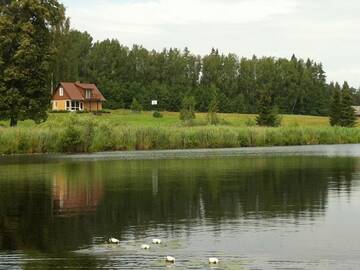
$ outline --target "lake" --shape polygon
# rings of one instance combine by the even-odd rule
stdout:
[[[339,269],[356,270],[360,268],[360,145],[334,146],[288,147],[220,150],[169,151],[63,156],[21,156],[0,158],[0,269],[245,269]],[[209,257],[218,257],[221,261],[217,267],[210,267],[207,261]],[[176,265],[165,264],[164,257],[168,255],[175,256]],[[120,245],[110,245],[105,242],[111,236],[120,240]],[[151,245],[152,238],[160,238],[163,244]],[[148,250],[142,250],[140,245],[149,243],[152,247]]]

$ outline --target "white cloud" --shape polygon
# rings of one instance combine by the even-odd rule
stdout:
[[[104,1],[94,1],[87,7],[78,5],[72,8],[70,2],[68,5],[68,10],[73,22],[77,24],[89,23],[91,18],[92,24],[107,30],[115,30],[127,32],[138,32],[142,33],[147,32],[151,29],[154,31],[159,31],[161,26],[172,25],[207,24],[231,23],[232,24],[259,21],[275,15],[289,13],[296,9],[296,0],[244,0],[238,1],[180,0],[153,0],[151,1],[112,2]]]

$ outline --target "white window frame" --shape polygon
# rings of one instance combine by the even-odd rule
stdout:
[[[64,91],[63,87],[60,87],[59,90],[59,96],[62,96],[60,97],[64,96]]]
[[[67,100],[66,103],[66,110],[69,111],[73,111],[71,112],[78,111],[82,111],[84,110],[84,106],[83,102],[79,101],[71,100]]]
[[[91,97],[91,90],[87,89],[85,92],[86,99],[90,99]]]

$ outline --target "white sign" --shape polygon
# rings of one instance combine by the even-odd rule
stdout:
[[[156,100],[152,100],[152,105],[158,105],[158,101]]]

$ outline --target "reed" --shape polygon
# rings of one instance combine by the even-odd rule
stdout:
[[[198,126],[192,127],[178,126],[174,127],[160,126],[136,126],[116,125],[109,121],[96,121],[92,118],[74,116],[61,121],[45,123],[38,126],[10,128],[4,127],[0,129],[0,154],[62,153],[74,153],[108,151],[137,150],[180,149],[211,148],[222,148],[268,146],[304,145],[327,144],[339,144],[360,143],[360,128],[336,128],[324,126],[316,127],[291,126],[274,128],[255,127],[213,126]]]

